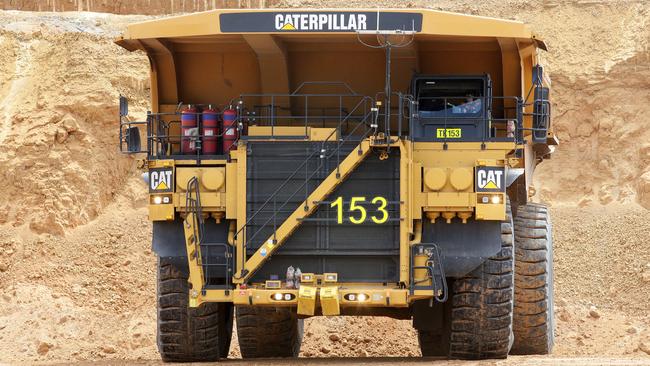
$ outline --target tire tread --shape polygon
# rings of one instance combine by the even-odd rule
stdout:
[[[230,345],[232,330],[233,308],[231,303],[205,303],[197,308],[189,308],[189,284],[186,276],[170,261],[164,258],[159,258],[158,271],[157,304],[158,309],[157,324],[157,343],[160,354],[164,362],[212,362],[227,357]]]
[[[514,219],[515,249],[515,254],[517,261],[515,268],[515,300],[513,324],[515,338],[512,350],[513,354],[527,355],[538,354],[550,354],[552,350],[554,341],[553,326],[552,239],[552,228],[548,208],[544,205],[533,203],[529,203],[518,207],[517,214]]]
[[[512,344],[512,333],[514,286],[513,225],[509,203],[507,209],[507,219],[501,225],[501,240],[502,244],[500,252],[488,259],[479,267],[469,274],[454,281],[452,298],[451,335],[449,354],[452,358],[469,359],[506,358]]]
[[[303,320],[297,318],[297,314],[291,308],[279,307],[262,307],[238,306],[236,310],[237,328],[238,337],[241,353],[243,358],[276,358],[298,357],[303,335]]]

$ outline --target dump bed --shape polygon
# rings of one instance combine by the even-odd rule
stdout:
[[[131,25],[117,43],[130,50],[145,50],[152,61],[152,107],[156,113],[174,109],[178,103],[227,105],[240,94],[287,94],[298,91],[304,93],[340,93],[348,88],[361,95],[373,95],[384,89],[385,49],[369,47],[376,43],[376,31],[397,33],[391,38],[401,46],[393,49],[391,72],[393,91],[408,93],[413,74],[481,75],[489,74],[493,82],[493,95],[522,96],[531,86],[531,67],[536,64],[537,48],[545,48],[544,44],[521,22],[422,9],[352,10],[217,10],[150,21]],[[302,83],[315,81],[343,81],[347,86],[332,86],[328,89],[301,89]],[[334,102],[320,101],[326,107]],[[285,103],[289,108],[292,101],[286,98]],[[258,103],[267,102],[260,96]]]

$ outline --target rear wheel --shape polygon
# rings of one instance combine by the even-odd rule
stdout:
[[[238,338],[241,352],[243,358],[249,358],[298,357],[303,335],[303,320],[298,318],[296,313],[290,308],[282,307],[260,307],[238,306],[236,313]]]
[[[471,359],[506,358],[512,345],[513,336],[512,329],[514,286],[513,269],[514,265],[512,220],[509,204],[507,210],[507,219],[501,225],[501,251],[494,256],[489,258],[479,267],[466,276],[454,281],[452,297],[451,332],[449,350],[449,354],[452,358]]]
[[[448,356],[449,352],[449,335],[443,332],[437,331],[422,330],[418,330],[418,339],[421,351],[422,357],[431,357]]]
[[[231,340],[233,320],[233,306],[229,303],[205,303],[197,308],[189,308],[189,291],[188,276],[182,272],[174,262],[166,258],[159,258],[158,267],[157,295],[158,319],[157,341],[159,350],[163,361],[182,362],[213,361],[227,357]]]
[[[512,353],[524,355],[537,354],[550,354],[554,343],[553,294],[553,266],[552,229],[550,217],[548,210],[544,205],[530,203],[519,207],[514,221],[516,262],[514,320],[514,332],[515,338]]]

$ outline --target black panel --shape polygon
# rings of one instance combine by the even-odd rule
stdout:
[[[448,225],[444,219],[440,218],[433,225],[428,220],[423,223],[422,243],[436,243],[440,248],[443,265],[446,276],[451,277],[461,277],[475,269],[488,258],[498,253],[501,248],[501,221],[478,221],[470,219],[464,224],[456,218]]]
[[[153,250],[159,257],[178,258],[177,266],[187,271],[187,252],[185,246],[185,242],[183,226],[183,221],[179,216],[173,221],[153,221],[152,245]],[[203,243],[226,243],[227,239],[229,224],[229,220],[224,220],[218,224],[212,219],[205,219],[204,224]],[[224,263],[225,259],[222,250],[208,246],[209,247],[202,247],[202,254],[204,262],[209,264]],[[208,276],[208,284],[212,283],[211,278],[224,278],[225,274],[224,269],[210,267],[205,271]]]
[[[181,219],[179,218],[173,221],[153,221],[152,238],[152,248],[155,253],[162,257],[173,257],[186,256],[186,252],[185,245],[183,228]]]
[[[389,12],[323,11],[283,11],[281,12],[260,12],[226,13],[220,15],[220,27],[222,33],[235,32],[265,32],[355,32],[359,30],[408,30],[421,31],[422,25],[422,13]]]
[[[399,150],[393,150],[389,159],[382,161],[373,153],[365,159],[335,191],[295,232],[254,276],[253,281],[263,281],[273,275],[283,278],[289,265],[299,267],[303,273],[308,272],[320,273],[335,272],[339,274],[339,280],[346,282],[360,281],[367,282],[398,282],[399,275]],[[296,169],[300,168],[279,192],[275,204],[272,200],[252,221],[252,225],[247,231],[249,256],[274,232],[273,212],[277,212],[275,223],[278,227],[305,198],[305,178],[317,172],[306,184],[308,194],[338,165],[334,144],[326,144],[326,155],[331,155],[320,163],[320,151],[323,143],[301,142],[250,142],[249,146],[248,167],[248,205],[247,214],[250,218]],[[336,209],[330,207],[330,202],[341,196],[345,204],[344,217],[348,216],[348,204],[352,197],[365,197],[367,202],[359,204],[367,210],[368,219],[363,224],[337,223]],[[382,224],[375,224],[370,217],[382,218],[377,211],[378,204],[369,202],[376,196],[384,197],[388,202],[389,220]],[[355,147],[357,143],[345,145],[337,159],[341,162]],[[299,166],[311,155],[306,169]],[[287,204],[282,208],[282,204],[288,200]]]
[[[429,299],[419,300],[413,302],[410,308],[413,318],[413,327],[421,331],[437,332],[437,334],[442,334],[445,326],[449,325],[452,305],[452,301],[447,301],[443,303],[435,301],[431,303]]]

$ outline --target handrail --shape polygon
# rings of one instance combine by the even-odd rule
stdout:
[[[289,95],[295,95],[299,94],[299,92],[303,87],[315,85],[337,85],[344,86],[351,93],[347,95],[355,96],[359,94],[353,90],[349,84],[341,81],[330,81],[332,82],[324,81],[307,81],[302,83]],[[336,95],[338,94],[333,94]]]
[[[333,130],[321,144],[321,148],[313,151],[288,178],[286,178],[283,182],[267,199],[261,207],[259,207],[240,229],[233,235],[234,241],[243,236],[243,249],[241,255],[243,262],[246,262],[247,252],[247,243],[252,240],[273,220],[274,226],[278,210],[282,210],[297,193],[304,188],[306,191],[307,184],[322,167],[323,161],[321,158],[318,166],[308,177],[305,173],[305,182],[286,199],[279,208],[277,208],[275,198],[284,186],[304,167],[306,169],[308,161],[313,158],[316,153],[321,153],[325,151],[325,145],[335,133],[340,133],[342,125],[347,122],[348,118],[361,106],[363,102],[372,99],[366,96],[362,98],[352,110],[351,112],[341,119],[336,129]],[[271,201],[272,199],[274,203],[273,215],[268,219],[260,227],[251,237],[247,237],[246,233],[253,220]],[[363,119],[357,123],[354,129],[348,133],[346,137],[340,140],[336,147],[326,158],[330,158],[335,153],[340,154],[340,147],[355,133],[359,126],[363,125],[367,121],[369,116],[377,113],[371,108],[370,112],[366,113]],[[373,128],[368,128],[362,137],[363,140]]]
[[[203,241],[204,233],[204,225],[200,195],[198,178],[194,175],[188,182],[186,197],[185,215],[192,213],[192,218],[194,222],[191,225],[193,233],[193,239],[197,254],[194,258],[198,265],[202,265],[201,245]],[[207,283],[207,275],[204,271],[203,276],[203,284]]]
[[[343,123],[347,122],[348,118],[361,106],[363,102],[372,98],[364,97],[355,106],[350,113],[343,118],[339,123],[336,129],[332,130],[328,136],[324,140],[321,145],[321,149],[315,150],[301,163],[299,167],[295,169],[293,173],[281,184],[257,210],[238,231],[234,236],[235,240],[244,228],[248,226],[251,222],[270,202],[284,187],[309,161],[317,153],[321,153],[326,142],[327,142],[332,138],[335,133],[339,132]],[[346,138],[347,139],[351,134],[355,132],[359,125],[360,125],[367,120],[367,114]]]
[[[480,109],[458,112],[458,116],[450,115],[454,108],[470,108],[462,104],[452,105],[448,102],[451,100],[463,100],[467,97],[459,96],[440,96],[438,97],[419,97],[417,103],[416,114],[419,121],[424,124],[436,124],[429,121],[442,121],[446,130],[449,123],[473,124],[476,125],[480,122],[485,122],[480,132],[480,141],[484,143],[494,138],[490,133],[490,125],[506,124],[510,121],[515,121],[515,130],[512,137],[517,144],[522,144],[524,141],[519,132],[523,130],[523,109],[525,105],[520,97],[510,96],[473,97],[473,101],[480,101]],[[439,101],[445,104],[442,110],[433,111],[431,116],[422,116],[422,109],[419,102],[423,100],[426,101]],[[493,116],[495,110],[503,111],[504,116],[499,118]],[[498,100],[503,102],[503,106],[495,107],[493,100]],[[446,133],[442,140],[446,144],[448,140]],[[509,117],[507,111],[514,112],[514,116]],[[508,102],[513,105],[504,105]]]
[[[194,176],[188,180],[185,206],[184,211],[186,215],[185,221],[192,217],[193,222],[189,223],[192,230],[194,250],[196,250],[196,255],[189,259],[195,261],[197,265],[203,268],[202,275],[203,275],[201,291],[205,290],[206,287],[215,286],[210,284],[211,268],[220,267],[224,267],[225,279],[224,284],[217,288],[231,289],[229,288],[231,272],[229,243],[218,243],[204,242],[205,235],[205,223],[202,211],[199,182],[198,177]],[[210,263],[210,259],[214,256],[213,248],[223,248],[223,257],[224,263]]]
[[[307,182],[311,180],[314,176],[322,167],[323,161],[325,159],[320,159],[319,164],[313,171],[301,186],[291,194],[279,208],[274,209],[274,213],[264,224],[260,225],[260,228],[249,238],[245,238],[245,240],[252,240],[269,224],[272,219],[274,219],[278,210],[282,210],[296,194],[306,186]],[[337,146],[329,155],[325,155],[324,158],[327,159],[331,158],[334,154],[339,152],[341,147],[347,142],[347,139],[353,134],[348,134],[345,139],[343,139],[339,142]],[[362,134],[362,139],[367,136],[371,129],[367,129],[363,136]],[[293,175],[286,179],[283,185],[291,179]],[[240,231],[250,224],[250,219],[246,224]],[[362,124],[360,123],[355,127],[354,132]],[[273,198],[278,193],[274,193],[269,199]],[[372,112],[369,112],[364,120],[367,119],[367,116],[372,114]],[[256,213],[256,214],[261,211],[261,207]],[[305,163],[310,159],[306,159],[304,163]],[[298,170],[303,166],[301,165]],[[339,167],[337,164],[337,170]],[[235,237],[236,239],[237,235],[236,233]]]
[[[195,225],[195,233],[196,243],[200,244],[202,240],[204,232],[203,228],[204,229],[202,213],[202,208],[200,199],[200,195],[198,182],[198,178],[194,175],[188,182],[186,197],[185,213],[194,213],[197,220],[197,225]],[[194,194],[195,198],[192,198],[192,194]]]

